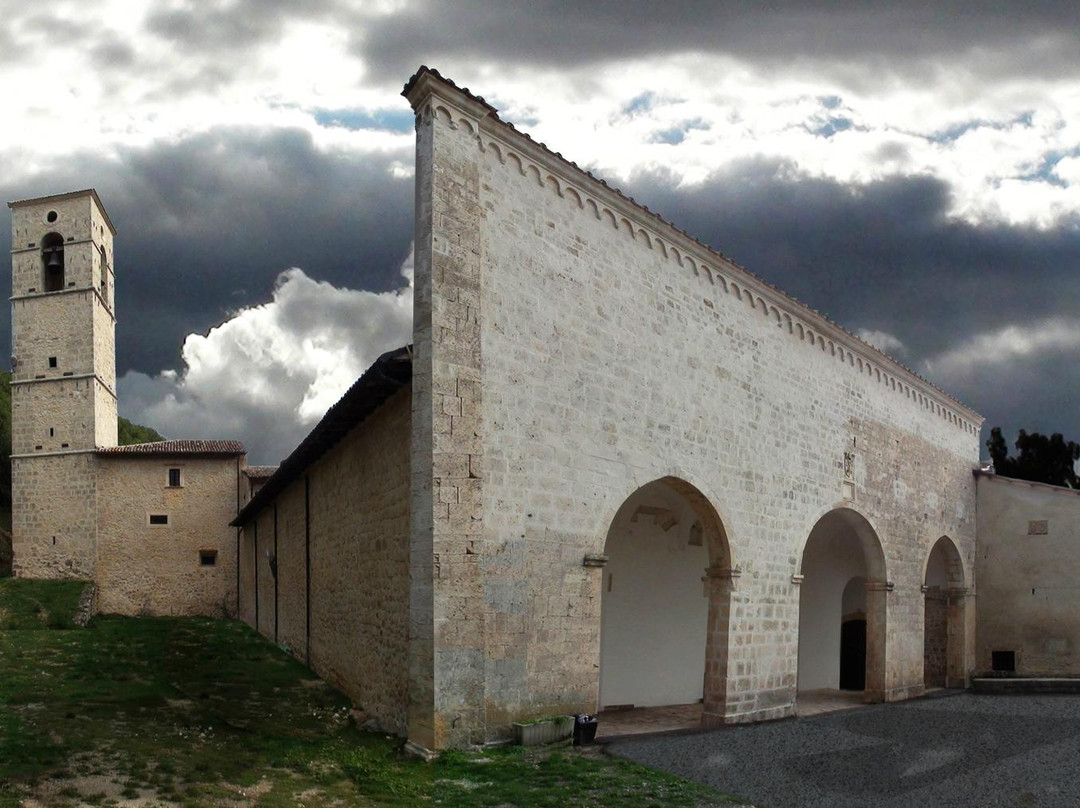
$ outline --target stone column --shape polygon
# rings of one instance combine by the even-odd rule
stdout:
[[[968,587],[956,587],[948,589],[948,618],[947,622],[948,638],[946,687],[955,688],[963,688],[967,686],[969,670],[969,660],[971,656],[968,626],[968,602],[973,597]]]
[[[882,582],[866,582],[866,664],[864,698],[866,702],[879,702],[886,700],[887,686],[887,628],[888,594],[893,588],[892,583]]]
[[[724,723],[727,716],[727,693],[729,684],[728,667],[731,595],[741,570],[724,567],[710,567],[705,570],[709,601],[704,678],[704,695],[703,724],[715,725]]]

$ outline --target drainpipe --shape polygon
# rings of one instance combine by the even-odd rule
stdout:
[[[306,664],[310,669],[311,661],[311,593],[310,542],[310,478],[305,475],[305,574],[306,578],[305,593],[306,604],[305,643]]]
[[[253,520],[254,534],[254,594],[255,628],[259,633],[259,597],[258,554],[258,513]]]
[[[242,533],[242,527],[236,527],[236,619],[240,619],[241,598],[240,589],[241,585],[240,574],[240,549]],[[241,491],[241,481],[240,456],[237,456],[236,463],[236,514],[238,514],[240,509]]]
[[[274,642],[278,643],[278,578],[279,568],[277,564],[278,556],[278,505],[275,499],[274,508],[274,561],[275,565],[274,574]]]

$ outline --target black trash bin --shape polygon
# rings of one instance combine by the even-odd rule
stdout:
[[[598,722],[596,716],[587,714],[576,715],[574,726],[573,735],[573,745],[577,746],[594,743],[596,734]]]

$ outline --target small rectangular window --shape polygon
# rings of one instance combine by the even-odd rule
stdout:
[[[168,514],[151,514],[149,517],[149,523],[152,525],[168,525]]]
[[[168,487],[181,487],[181,470],[178,468],[170,468],[168,471]]]
[[[48,364],[50,368],[57,368],[57,357],[48,357]]]
[[[999,672],[1015,672],[1016,668],[1015,651],[992,651],[992,670]]]
[[[216,566],[217,550],[210,550],[204,549],[199,551],[200,566]]]

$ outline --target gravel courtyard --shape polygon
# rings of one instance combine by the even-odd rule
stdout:
[[[873,706],[849,711],[687,735],[612,742],[607,749],[613,754],[714,786],[767,808],[916,807],[923,808],[1013,806],[1080,806],[1080,696],[1004,696],[964,694]]]

